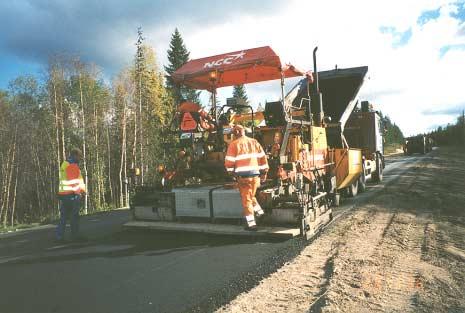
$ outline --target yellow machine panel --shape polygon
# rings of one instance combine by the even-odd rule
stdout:
[[[289,146],[291,158],[290,161],[294,162],[299,160],[299,154],[302,147],[301,135],[292,135],[289,140]]]
[[[336,176],[336,181],[337,189],[341,189],[349,186],[359,177],[362,172],[362,154],[360,149],[335,149]]]
[[[313,138],[313,149],[327,149],[327,143],[326,130],[324,127],[320,127],[312,126]]]

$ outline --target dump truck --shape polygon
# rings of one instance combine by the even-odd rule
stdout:
[[[326,128],[328,146],[335,149],[350,148],[352,152],[360,151],[360,155],[352,156],[359,159],[362,171],[349,169],[349,175],[345,175],[346,170],[338,168],[348,166],[344,162],[336,164],[336,173],[344,176],[346,180],[337,179],[338,183],[337,189],[339,193],[352,197],[365,190],[367,181],[371,181],[375,183],[382,181],[385,164],[384,159],[384,129],[379,112],[375,111],[372,104],[367,101],[360,101],[359,94],[368,71],[368,66],[341,69],[337,67],[333,70],[318,72],[319,86],[325,106]],[[303,90],[300,97],[304,97],[305,90]],[[350,162],[354,165],[359,162]]]
[[[224,167],[225,150],[232,139],[231,123],[250,125],[250,136],[258,140],[265,150],[270,168],[267,179],[257,191],[256,196],[265,213],[254,236],[261,235],[284,237],[302,236],[308,239],[312,237],[332,219],[332,207],[338,204],[340,197],[339,191],[353,185],[363,173],[362,150],[344,145],[331,145],[328,141],[329,122],[324,111],[326,98],[331,103],[332,93],[341,92],[337,89],[320,89],[320,82],[316,59],[316,47],[313,52],[314,73],[302,71],[290,64],[282,64],[280,58],[270,47],[266,46],[198,59],[189,61],[172,75],[174,82],[199,90],[205,90],[211,93],[211,107],[208,113],[194,105],[184,103],[179,106],[173,124],[179,140],[177,159],[172,166],[160,166],[161,182],[158,186],[138,186],[130,204],[134,220],[125,225],[129,227],[143,227],[162,230],[242,235],[252,235],[240,226],[242,215],[240,194],[234,182],[227,174]],[[216,104],[217,88],[265,81],[280,80],[280,100],[265,103],[265,112],[254,112],[253,107],[231,97],[222,107]],[[290,78],[300,77],[299,82],[287,92],[285,83]],[[344,87],[357,93],[364,79],[357,84]]]
[[[355,183],[349,188],[348,193],[351,196],[355,196],[358,191],[364,192],[366,186],[366,182],[370,180],[375,183],[381,182],[383,178],[383,171],[385,166],[384,149],[384,137],[383,139],[384,129],[379,112],[375,111],[371,103],[367,101],[362,101],[360,108],[356,107],[349,118],[344,130],[344,136],[347,142],[350,147],[358,148],[362,150],[362,157],[363,173]]]
[[[428,136],[420,134],[421,135],[418,135],[406,138],[403,146],[403,150],[405,155],[411,155],[415,153],[425,154],[431,151],[432,149],[433,143],[432,139]]]

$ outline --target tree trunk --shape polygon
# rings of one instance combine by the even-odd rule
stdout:
[[[133,170],[136,166],[137,168],[137,152],[136,154],[137,146],[137,138],[138,130],[137,126],[138,122],[138,118],[137,109],[136,109],[132,112],[134,112],[134,137],[132,151],[132,158],[131,167]]]
[[[96,206],[99,210],[102,206],[101,204],[102,194],[102,186],[101,182],[102,178],[102,174],[100,170],[101,169],[99,153],[98,129],[98,118],[96,105],[94,100],[93,104],[94,118],[94,137],[96,165],[95,167],[96,173],[97,189]]]
[[[61,123],[60,128],[61,126],[61,139],[62,157],[62,161],[66,160],[65,138],[64,117],[64,112],[63,105],[63,101],[59,101],[60,105],[60,114],[61,120],[60,118]],[[62,73],[61,74],[62,76],[60,77],[64,79],[64,69],[61,69]]]
[[[139,131],[140,151],[140,182],[143,186],[144,182],[144,161],[143,146],[144,142],[143,137],[142,116],[142,76],[140,70],[139,73]]]
[[[16,144],[17,136],[17,125],[15,129],[15,133],[12,150],[11,165],[9,169],[9,176],[7,182],[7,191],[5,201],[6,205],[5,206],[4,213],[2,221],[3,223],[3,227],[7,227],[8,215],[8,210],[10,203],[10,192],[14,169],[17,165],[15,167],[16,152],[16,148],[17,142]]]
[[[119,174],[120,192],[120,199],[119,204],[120,206],[124,206],[125,202],[124,198],[125,196],[124,187],[126,183],[123,179],[123,172],[124,174],[124,179],[126,179],[126,161],[127,157],[126,152],[126,99],[123,99],[123,108],[122,127],[122,131],[121,154],[121,158]]]
[[[18,177],[18,167],[16,167],[15,180],[14,190],[13,197],[13,202],[12,206],[10,226],[13,227],[14,225],[14,220],[16,204],[17,187]]]
[[[108,183],[110,194],[110,202],[112,203],[114,202],[113,191],[112,183],[111,170],[111,153],[110,138],[109,127],[106,127],[107,146],[108,164]]]
[[[87,170],[86,151],[86,123],[84,105],[83,96],[82,81],[82,77],[81,68],[79,68],[79,74],[78,72],[79,80],[79,89],[80,93],[81,111],[82,120],[83,136],[83,142],[82,147],[83,159],[84,181],[86,187],[86,191],[88,191],[89,190],[88,185],[88,174]],[[88,210],[88,192],[86,192],[84,196],[84,215],[86,215]]]
[[[60,145],[60,127],[61,129],[62,135],[64,135],[63,123],[62,122],[60,126],[60,117],[58,107],[57,94],[55,76],[52,71],[52,75],[51,79],[52,79],[54,101],[55,113],[55,124],[56,132],[55,130],[56,140],[56,162],[57,174],[59,173],[61,165],[61,161],[65,159],[64,152],[65,154],[64,148],[62,151],[63,155],[63,159],[60,158],[61,145]],[[57,205],[52,206],[58,211],[59,211],[58,202]],[[58,177],[53,177],[53,179],[55,182]],[[54,193],[55,189],[52,189],[52,194]],[[63,117],[61,113],[61,121]],[[63,141],[65,137],[61,137],[62,139]],[[64,144],[64,140],[62,143],[63,146]],[[54,186],[54,184],[51,185]]]
[[[55,113],[55,117],[56,137],[57,161],[58,165],[57,167],[59,171],[61,163],[60,156],[60,133],[59,135],[60,124],[58,110],[57,98],[57,94],[55,82],[52,82],[53,86],[54,99]]]
[[[2,184],[1,197],[2,201],[0,204],[0,222],[3,215],[4,211],[8,209],[8,203],[7,199],[9,184],[8,186],[8,181],[10,170],[12,166],[12,161],[11,156],[13,147],[11,144],[10,147],[7,151],[5,165],[2,171],[3,173],[2,180]]]
[[[7,192],[8,184],[8,177],[9,169],[11,165],[11,158],[10,158],[12,146],[9,146],[11,147],[7,150],[6,157],[6,161],[2,167],[2,187],[0,195],[0,199],[2,200],[0,203],[0,221],[6,206],[7,205],[5,200]]]

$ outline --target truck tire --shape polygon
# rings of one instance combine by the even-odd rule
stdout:
[[[378,153],[376,159],[376,170],[372,173],[373,181],[377,183],[382,181],[383,177],[383,170],[382,166],[383,166],[381,158]]]
[[[351,197],[355,197],[358,193],[359,183],[359,179],[356,179],[348,188],[348,196]]]

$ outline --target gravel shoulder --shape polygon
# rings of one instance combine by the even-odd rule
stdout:
[[[216,312],[465,312],[465,220],[465,149],[443,148],[434,151],[409,168],[398,180],[386,186],[368,201],[356,207],[344,218],[339,219],[312,243],[303,249],[300,255],[263,280],[251,290],[241,294],[228,304],[220,308]]]

